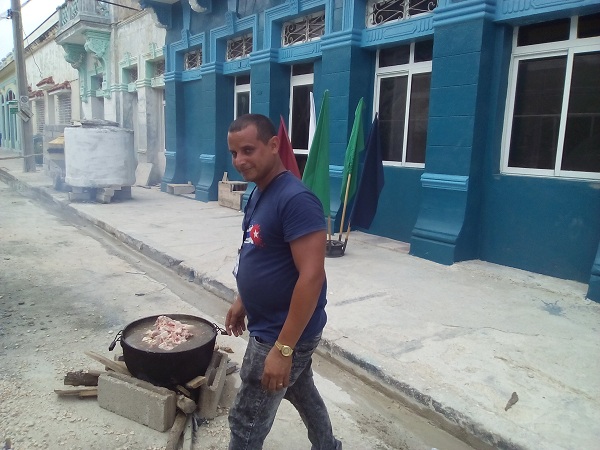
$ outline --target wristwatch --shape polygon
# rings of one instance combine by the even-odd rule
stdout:
[[[284,357],[288,357],[292,355],[293,351],[293,350],[290,346],[282,344],[278,341],[276,341],[275,344],[276,347],[281,353]]]

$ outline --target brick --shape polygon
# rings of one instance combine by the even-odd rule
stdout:
[[[100,407],[161,432],[168,430],[174,423],[176,412],[176,393],[170,390],[162,387],[155,386],[150,383],[126,375],[110,372],[100,376],[98,382],[98,403]]]

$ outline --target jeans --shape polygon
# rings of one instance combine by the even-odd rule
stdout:
[[[240,372],[242,384],[229,414],[229,422],[231,433],[229,450],[262,450],[263,443],[273,424],[280,403],[284,397],[297,409],[307,429],[312,450],[342,450],[341,442],[333,437],[332,427],[326,407],[313,381],[312,362],[312,355],[322,337],[319,335],[311,340],[298,344],[294,350],[289,387],[273,392],[265,390],[261,384],[265,360],[274,343],[259,342],[255,337],[250,337]]]

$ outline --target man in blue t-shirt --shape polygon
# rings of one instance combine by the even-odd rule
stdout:
[[[246,328],[246,317],[250,337],[240,374],[242,384],[229,415],[231,434],[229,450],[260,449],[271,428],[280,402],[284,397],[295,406],[306,426],[313,450],[340,450],[341,442],[335,439],[326,407],[313,381],[311,365],[313,353],[319,343],[326,320],[326,280],[324,267],[326,227],[322,205],[300,180],[285,169],[279,156],[279,141],[272,123],[267,117],[255,113],[238,117],[229,127],[228,142],[233,164],[246,181],[254,182],[256,186],[247,203],[243,221],[243,240],[234,272],[239,294],[227,314],[225,325],[229,335],[240,336]]]

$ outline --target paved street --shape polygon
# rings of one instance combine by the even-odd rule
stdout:
[[[101,409],[94,398],[82,399],[56,396],[52,390],[63,388],[62,380],[67,371],[103,368],[100,364],[83,354],[88,349],[113,358],[106,349],[117,331],[138,318],[167,312],[191,314],[208,318],[222,324],[228,303],[134,252],[103,232],[81,221],[72,222],[56,216],[0,183],[0,359],[0,439],[12,439],[13,449],[160,449],[165,445],[168,433],[161,433]],[[359,380],[318,357],[316,361],[317,381],[329,406],[334,426],[346,449],[407,449],[428,450],[434,447],[452,450],[466,450],[471,448],[430,424]],[[297,413],[285,402],[265,449],[306,450],[310,446]],[[217,419],[200,427],[194,449],[226,449],[227,435],[226,408]],[[219,336],[217,343],[234,349],[233,359],[239,361],[245,346],[245,340]],[[237,375],[232,375],[226,392],[233,393]]]

